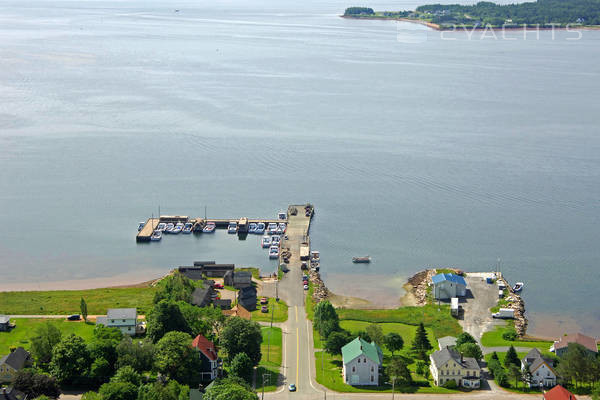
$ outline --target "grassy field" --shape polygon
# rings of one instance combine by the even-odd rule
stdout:
[[[73,321],[68,321],[60,319],[11,319],[11,322],[16,324],[15,328],[9,332],[0,332],[0,356],[9,353],[11,346],[18,347],[23,347],[27,350],[30,346],[30,339],[36,335],[36,328],[41,325],[47,323],[51,323],[57,326],[62,333],[63,337],[73,333],[82,337],[87,340],[92,338],[95,324]]]
[[[375,387],[371,386],[351,386],[344,383],[341,370],[342,364],[341,356],[337,355],[333,356],[327,353],[319,352],[315,352],[315,366],[317,382],[332,390],[343,392],[365,393],[370,392],[392,392],[391,384],[384,384]],[[416,385],[405,387],[400,387],[396,386],[395,391],[398,393],[402,392],[407,393],[431,393],[442,394],[457,393],[459,391],[433,386],[422,378],[413,376]],[[322,365],[322,357],[324,353],[324,359]]]
[[[261,346],[262,357],[257,370],[256,391],[262,391],[262,374],[269,374],[268,382],[265,376],[265,391],[275,391],[277,387],[277,383],[279,378],[279,371],[282,360],[282,329],[275,327],[271,328],[267,327],[261,327],[263,340]],[[269,334],[270,336],[270,346],[269,343]]]
[[[351,320],[381,323],[400,323],[408,325],[417,325],[422,321],[427,328],[432,330],[436,338],[447,336],[456,336],[463,331],[456,319],[451,316],[449,306],[426,305],[422,307],[403,307],[395,309],[368,310],[352,309],[345,309],[341,308],[337,310],[341,320]]]
[[[516,347],[537,347],[539,350],[544,351],[548,350],[553,343],[549,341],[536,341],[522,340],[510,341],[503,339],[502,335],[505,331],[513,329],[511,324],[504,326],[498,326],[495,330],[483,333],[481,341],[483,346],[487,347],[491,347],[508,346],[512,345]]]
[[[27,315],[41,315],[52,314],[63,315],[80,313],[80,302],[83,297],[87,303],[89,315],[104,315],[108,308],[131,308],[136,307],[141,315],[145,315],[151,309],[155,288],[149,287],[115,288],[109,288],[82,290],[40,291],[12,292],[0,292],[0,314]]]
[[[262,313],[260,309],[261,309],[260,298],[257,298],[257,309],[251,312],[253,321],[262,322],[271,322],[271,312],[273,312],[273,322],[283,322],[287,321],[288,315],[288,307],[286,303],[281,300],[278,302],[273,298],[269,298],[269,304],[268,302],[269,309],[269,313]]]

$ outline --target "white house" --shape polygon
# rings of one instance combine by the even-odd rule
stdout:
[[[108,327],[112,327],[120,329],[123,334],[132,335],[132,336],[136,334],[137,318],[137,312],[136,308],[117,308],[113,309],[108,309],[106,317],[97,317],[96,323],[104,325]]]
[[[432,277],[433,293],[435,299],[441,299],[439,300],[450,299],[456,297],[462,297],[466,296],[466,283],[463,277],[461,276],[450,273],[441,273]]]
[[[373,342],[369,343],[359,337],[342,347],[343,365],[343,378],[345,383],[351,385],[379,385],[379,370],[382,365],[383,358],[383,354],[379,346]]]
[[[552,360],[544,358],[537,348],[532,348],[521,361],[521,370],[524,371],[528,365],[529,366],[529,370],[532,376],[528,387],[552,387],[556,385],[556,373],[553,368],[554,366]]]
[[[430,355],[430,371],[434,381],[437,386],[444,386],[449,380],[454,380],[457,385],[468,388],[480,388],[480,383],[481,369],[476,359],[468,357],[464,357],[457,351],[452,348],[447,347],[435,352]]]

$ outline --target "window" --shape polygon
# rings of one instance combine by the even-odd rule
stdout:
[[[124,320],[123,318],[122,322],[126,322],[125,318]]]
[[[111,319],[111,323],[114,323],[116,321],[113,319]]]
[[[363,362],[366,363],[366,358],[363,358]]]
[[[374,378],[372,374],[371,377],[371,382],[374,382]]]
[[[128,327],[128,331],[131,331],[131,327]]]
[[[371,372],[375,371],[374,370],[374,368],[372,365],[371,367]]]
[[[360,363],[361,362],[359,357],[358,359],[358,363]]]
[[[355,366],[352,367],[352,371],[354,374],[355,370]]]

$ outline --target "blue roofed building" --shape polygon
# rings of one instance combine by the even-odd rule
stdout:
[[[435,299],[443,300],[450,299],[454,297],[462,297],[466,296],[466,283],[463,277],[461,276],[450,273],[441,273],[432,277],[433,294]]]

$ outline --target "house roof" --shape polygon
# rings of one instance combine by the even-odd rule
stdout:
[[[96,324],[99,325],[99,324],[107,326],[107,322],[108,318],[104,316],[98,316],[96,319]]]
[[[440,350],[446,347],[449,347],[456,346],[457,340],[457,338],[452,336],[446,336],[439,339],[438,338],[438,343]]]
[[[343,360],[344,364],[348,363],[357,357],[363,355],[371,360],[377,364],[381,364],[382,361],[381,356],[382,355],[381,350],[374,342],[370,343],[358,337],[341,348],[342,352]]]
[[[13,351],[9,354],[5,356],[0,359],[0,365],[3,364],[9,365],[11,367],[16,370],[19,370],[23,368],[30,357],[29,353],[21,347],[19,347]]]
[[[452,348],[448,348],[446,347],[431,354],[431,358],[436,367],[439,368],[446,364],[448,361],[452,360],[464,368],[469,369],[480,369],[479,364],[475,358],[467,357],[462,358],[459,352]]]
[[[560,337],[558,341],[555,341],[553,346],[555,350],[568,347],[568,343],[577,343],[585,347],[596,354],[598,351],[596,340],[594,338],[584,335],[580,333],[576,333]]]
[[[441,273],[432,277],[432,282],[435,284],[440,283],[444,281],[448,281],[452,282],[466,286],[466,283],[463,277],[450,273]]]
[[[529,369],[531,373],[535,372],[538,368],[544,364],[546,364],[551,371],[556,375],[555,371],[553,369],[554,364],[552,360],[543,357],[541,353],[537,348],[532,348],[522,360],[523,364],[529,365]]]
[[[206,305],[206,302],[210,300],[210,295],[212,291],[212,287],[207,287],[205,288],[197,288],[193,291],[192,296],[192,304],[198,306],[202,306]]]
[[[10,318],[8,316],[4,315],[0,315],[0,324],[8,324],[10,320]]]
[[[214,361],[218,358],[216,349],[213,343],[203,336],[199,335],[192,341],[192,346],[197,349],[205,355],[209,360]]]
[[[560,385],[557,385],[543,395],[544,400],[577,400],[577,398],[570,392],[566,389]]]
[[[239,291],[239,297],[241,298],[252,297],[256,297],[257,293],[257,291],[255,287],[253,286],[249,286],[247,287],[241,288]]]
[[[107,318],[112,319],[137,319],[137,312],[136,308],[113,308],[107,310]]]

